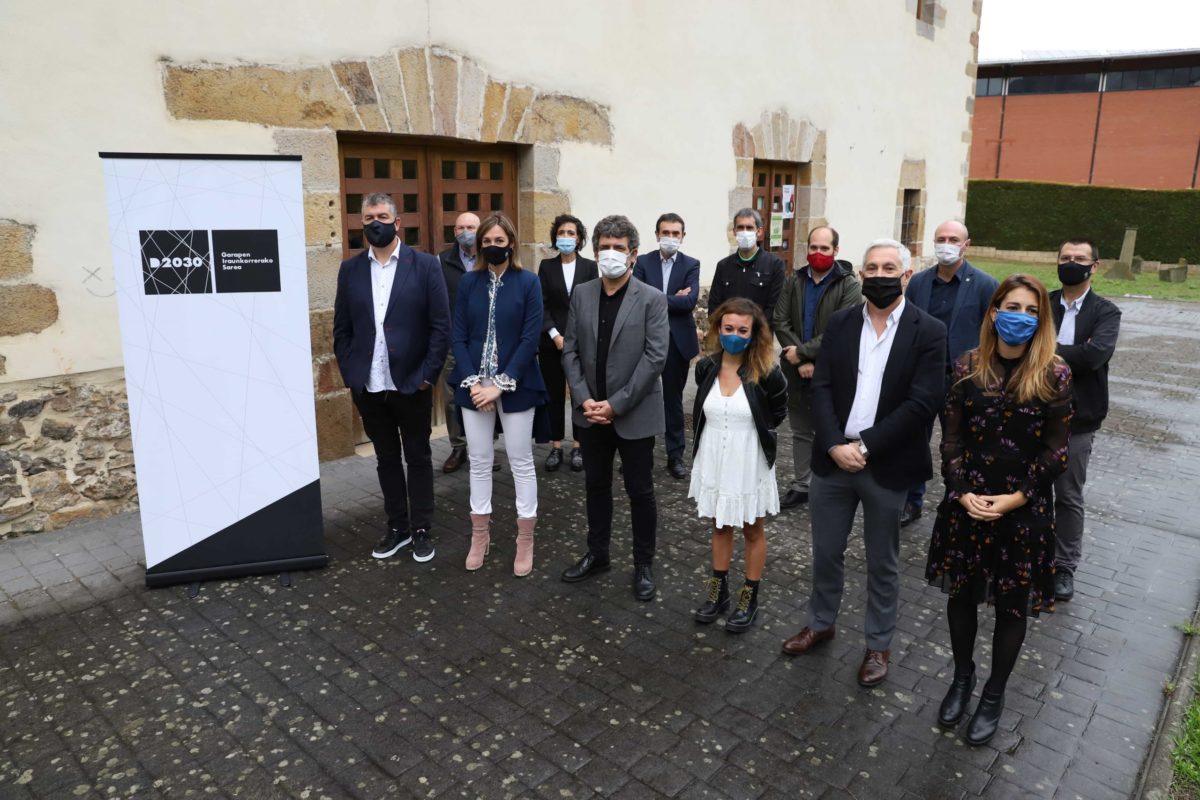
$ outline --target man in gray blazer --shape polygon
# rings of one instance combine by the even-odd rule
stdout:
[[[666,430],[660,377],[667,359],[669,336],[666,295],[632,278],[639,242],[638,232],[628,218],[617,214],[600,220],[592,233],[600,279],[581,284],[572,293],[562,357],[571,395],[574,428],[581,443],[585,475],[588,523],[587,554],[561,574],[565,582],[578,582],[610,568],[609,551],[613,517],[612,474],[614,454],[621,453],[625,489],[630,499],[634,561],[633,588],[637,600],[653,600],[656,590],[652,569],[656,541],[657,511],[652,472],[655,438]]]

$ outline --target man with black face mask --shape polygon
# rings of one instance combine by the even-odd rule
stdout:
[[[1095,431],[1100,428],[1108,409],[1108,364],[1114,352],[1119,333],[1121,311],[1115,304],[1091,291],[1091,279],[1099,259],[1098,248],[1092,240],[1070,239],[1059,248],[1058,273],[1062,288],[1050,293],[1050,302],[1058,332],[1057,354],[1070,366],[1074,393],[1074,415],[1071,422],[1067,469],[1055,482],[1055,513],[1056,557],[1055,592],[1057,600],[1070,601],[1074,593],[1073,576],[1081,556],[1084,519],[1083,489]]]
[[[433,559],[434,549],[430,535],[434,506],[432,458],[430,444],[433,385],[441,373],[449,345],[450,319],[447,289],[438,257],[414,251],[397,239],[398,223],[394,198],[381,192],[365,196],[362,206],[363,233],[370,247],[340,264],[334,308],[334,350],[344,382],[350,388],[366,433],[374,445],[388,526],[371,555],[382,560],[411,545],[414,559],[423,563]]]
[[[814,432],[809,503],[812,523],[812,592],[808,608],[808,625],[782,645],[785,653],[799,656],[834,637],[844,584],[844,553],[858,506],[862,505],[868,591],[865,626],[866,650],[857,681],[866,688],[885,680],[898,609],[900,516],[911,480],[932,477],[932,463],[926,430],[945,399],[946,326],[905,299],[903,292],[912,274],[910,253],[900,242],[882,238],[869,244],[860,274],[866,305],[835,312],[825,329],[812,381],[812,416]]]

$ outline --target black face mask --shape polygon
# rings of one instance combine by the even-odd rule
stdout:
[[[902,289],[901,277],[865,277],[862,282],[862,293],[871,304],[881,309],[886,308],[901,296]]]
[[[1080,284],[1087,280],[1092,270],[1092,265],[1083,265],[1073,262],[1063,262],[1058,264],[1058,276],[1061,283],[1065,286],[1072,286]]]
[[[494,266],[506,263],[511,257],[513,251],[511,247],[502,247],[494,245],[490,245],[481,248],[479,252],[487,263]]]
[[[363,230],[364,234],[368,242],[375,247],[386,247],[392,243],[396,237],[396,230],[394,222],[390,222],[386,223],[379,220],[374,220],[364,225]]]

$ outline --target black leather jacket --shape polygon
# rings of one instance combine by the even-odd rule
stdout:
[[[769,466],[774,466],[777,451],[776,428],[787,417],[787,381],[779,366],[775,364],[769,373],[758,383],[748,382],[744,366],[739,372],[755,424],[760,444]],[[705,423],[703,406],[709,392],[717,382],[721,357],[721,353],[702,356],[695,368],[695,377],[698,388],[693,411],[693,459],[697,451]]]

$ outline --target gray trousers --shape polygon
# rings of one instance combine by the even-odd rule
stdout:
[[[447,361],[443,371],[443,388],[446,393],[444,397],[444,410],[449,443],[452,448],[466,448],[466,441],[463,429],[459,421],[454,400],[454,392],[445,385],[455,367],[455,360],[452,352],[447,355]]]
[[[809,627],[815,631],[829,629],[835,624],[840,607],[844,584],[844,556],[857,508],[861,504],[863,510],[868,596],[864,629],[867,649],[888,650],[896,627],[899,584],[898,576],[900,517],[906,495],[906,489],[892,490],[879,485],[868,469],[855,473],[838,470],[828,476],[812,475],[810,490],[813,552],[812,579],[813,588],[809,606]]]
[[[800,379],[792,370],[788,370],[788,419],[792,438],[793,476],[788,489],[808,493],[811,479],[811,459],[814,435],[813,430],[811,398],[811,379]]]
[[[1092,451],[1094,432],[1070,434],[1067,470],[1056,480],[1054,488],[1055,505],[1056,565],[1065,569],[1073,574],[1078,566],[1081,557],[1085,510],[1083,493],[1089,459]]]

